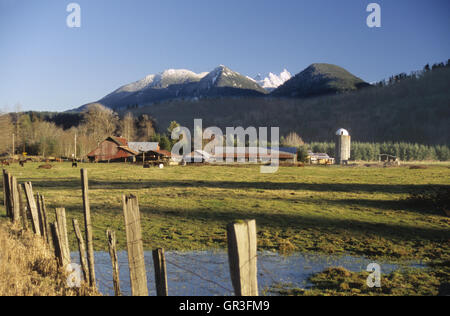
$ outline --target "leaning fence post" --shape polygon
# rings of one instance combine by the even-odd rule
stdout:
[[[10,193],[12,198],[12,208],[13,212],[12,213],[12,218],[15,223],[19,223],[20,221],[20,199],[18,190],[17,179],[13,176],[11,179]]]
[[[66,266],[71,264],[70,250],[69,246],[67,229],[66,216],[65,209],[63,208],[57,208],[56,211],[56,221],[58,225],[58,233],[60,244],[62,262],[62,266],[65,268]]]
[[[82,191],[84,214],[86,239],[89,270],[89,281],[91,287],[96,287],[95,269],[94,252],[93,245],[92,228],[90,206],[88,190],[88,177],[86,169],[81,169],[81,175]]]
[[[61,239],[59,235],[59,229],[58,224],[55,220],[55,222],[50,224],[50,229],[52,237],[53,245],[54,250],[56,259],[57,259],[59,266],[63,266],[63,252],[61,244]]]
[[[237,223],[232,223],[227,226],[228,254],[229,260],[231,279],[236,296],[258,296],[257,271],[257,251],[256,228],[256,224],[255,220],[248,221]]]
[[[145,265],[140,218],[139,206],[137,197],[132,195],[128,196],[123,195],[123,208],[125,220],[125,225],[127,241],[128,259],[129,263],[131,288],[133,296],[148,296],[147,278],[146,274]]]
[[[119,273],[119,269],[117,252],[116,245],[116,237],[115,232],[108,229],[106,233],[107,237],[107,240],[109,248],[109,253],[111,258],[113,273],[113,279],[115,294],[117,296],[121,296],[120,282]]]
[[[45,199],[43,195],[41,195],[40,198],[40,209],[42,217],[44,230],[45,234],[45,238],[47,243],[50,244],[50,235],[48,231],[48,220],[46,207],[45,203]]]
[[[7,217],[11,218],[12,217],[11,210],[11,204],[10,185],[10,177],[11,177],[8,171],[4,169],[3,170],[3,177],[4,197],[4,201],[6,212]]]
[[[31,182],[26,182],[24,185],[24,189],[27,201],[28,207],[31,213],[32,219],[33,229],[36,235],[41,235],[39,220],[38,212],[35,199],[33,195],[32,185]]]
[[[47,229],[45,225],[45,218],[43,209],[42,204],[41,196],[38,192],[36,195],[37,205],[38,215],[41,233],[45,241],[47,241]]]
[[[7,207],[6,189],[5,174],[7,172],[6,169],[3,169],[3,178],[2,176],[3,184],[3,193],[4,197],[3,204],[5,207]],[[7,208],[6,208],[6,212],[8,211]]]
[[[9,212],[11,220],[14,220],[14,201],[13,196],[14,192],[13,187],[13,177],[12,175],[8,173],[8,179],[9,183],[8,187],[9,195]]]
[[[20,215],[22,219],[22,224],[24,229],[27,231],[29,227],[28,226],[28,217],[26,203],[24,200],[24,191],[21,185],[19,184],[17,184],[17,190],[19,195],[19,199]]]
[[[166,267],[166,263],[165,258],[164,249],[160,248],[152,251],[155,273],[155,279],[157,296],[168,296],[167,276]]]
[[[86,250],[84,240],[79,227],[77,219],[73,219],[73,225],[76,237],[78,241],[79,251],[80,261],[82,268],[84,278],[87,284],[89,284],[89,273],[87,261],[86,256]]]

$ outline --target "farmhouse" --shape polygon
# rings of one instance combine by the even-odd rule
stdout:
[[[97,148],[87,154],[88,159],[92,162],[120,162],[135,161],[135,156],[139,153],[129,148],[128,142],[125,138],[110,136],[99,144]]]
[[[335,160],[334,158],[329,157],[329,155],[325,153],[314,153],[310,151],[308,153],[307,160],[310,164],[329,165],[334,164]]]

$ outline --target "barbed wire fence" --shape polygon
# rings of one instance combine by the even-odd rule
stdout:
[[[233,295],[235,291],[230,276],[232,270],[229,256],[224,252],[213,252],[209,251],[185,253],[169,250],[165,259],[168,267],[167,273],[170,295],[190,295],[194,296],[213,295]],[[97,275],[98,286],[102,294],[109,295],[114,293],[111,258],[107,252],[95,252],[95,268]],[[269,267],[261,260],[260,255],[255,253],[258,263],[258,269],[257,276],[263,280],[263,286],[269,286],[273,284],[281,283],[285,281],[279,274],[277,270],[273,265]],[[119,253],[120,281],[124,294],[130,294],[131,283],[127,253],[123,251]],[[151,295],[155,293],[153,284],[155,282],[153,261],[150,252],[146,252],[144,258],[145,270]],[[96,225],[92,222],[92,227],[98,231],[105,231],[105,227]],[[4,174],[4,186],[9,185],[10,181],[7,174]],[[71,255],[75,261],[80,259],[74,251]],[[10,199],[8,192],[4,192],[5,200]],[[37,223],[32,227],[38,227]],[[256,242],[256,232],[255,234],[255,244]],[[15,185],[10,187],[14,189]],[[32,194],[26,198],[29,199]],[[29,209],[24,212],[30,212]]]
[[[182,296],[231,296],[235,294],[230,281],[230,276],[229,265],[226,252],[221,251],[202,251],[185,253],[176,251],[172,252],[166,252],[167,273],[169,288],[169,295]],[[100,292],[104,295],[114,295],[114,291],[111,260],[107,252],[96,252],[95,261],[97,281]],[[131,295],[128,265],[128,260],[126,251],[119,251],[120,281],[123,295]],[[283,282],[283,279],[266,266],[263,260],[258,260],[258,274],[259,278],[264,280],[262,288]],[[148,278],[149,295],[155,295],[154,266],[150,251],[145,253],[146,270]],[[74,252],[71,259],[75,262],[79,262],[79,258],[78,254]]]

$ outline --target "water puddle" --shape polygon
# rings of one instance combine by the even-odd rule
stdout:
[[[166,255],[169,295],[174,296],[198,296],[233,295],[229,271],[227,251],[201,251],[187,252],[167,251]],[[258,284],[261,292],[276,283],[289,283],[295,286],[303,288],[309,285],[307,279],[311,274],[320,272],[329,267],[341,266],[351,271],[358,272],[365,271],[371,260],[361,257],[321,255],[296,253],[287,257],[271,252],[258,252]],[[111,261],[108,252],[96,252],[95,256],[97,284],[100,292],[105,295],[114,295]],[[131,295],[127,254],[124,250],[118,253],[121,287],[123,295]],[[145,252],[145,256],[149,295],[156,295],[154,277],[153,261],[151,252]],[[381,266],[383,274],[391,272],[400,268],[400,265],[378,262]],[[72,256],[73,262],[79,263],[79,254],[74,252]],[[421,267],[418,263],[408,266]]]

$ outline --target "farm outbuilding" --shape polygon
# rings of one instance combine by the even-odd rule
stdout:
[[[97,148],[87,154],[88,159],[92,162],[131,162],[135,161],[135,157],[139,153],[128,147],[128,142],[125,138],[119,137],[110,136],[99,144]]]
[[[329,156],[328,154],[324,153],[314,153],[310,151],[308,152],[307,161],[311,164],[326,165],[330,165],[335,163],[335,159]]]
[[[181,159],[181,157],[175,156],[170,152],[166,150],[161,149],[160,150],[158,145],[158,149],[146,151],[147,152],[141,152],[137,155],[136,156],[136,162],[140,162],[146,164],[153,164],[153,165],[161,163],[168,165],[172,165],[177,164]]]
[[[274,159],[276,154],[278,154],[278,158],[280,162],[297,163],[297,153],[287,152],[279,150],[275,150],[270,148],[265,149],[265,152],[261,152],[259,148],[251,148],[254,150],[251,151],[247,148],[245,148],[245,152],[241,153],[237,153],[233,148],[233,153],[228,153],[224,152],[221,154],[217,153],[213,155],[205,152],[201,150],[197,150],[191,153],[184,156],[184,160],[187,162],[208,162],[212,163],[217,162],[228,162],[229,159],[236,163],[245,163],[260,162],[269,161],[270,159]],[[226,148],[223,149],[226,151]],[[252,160],[256,159],[256,161]]]

